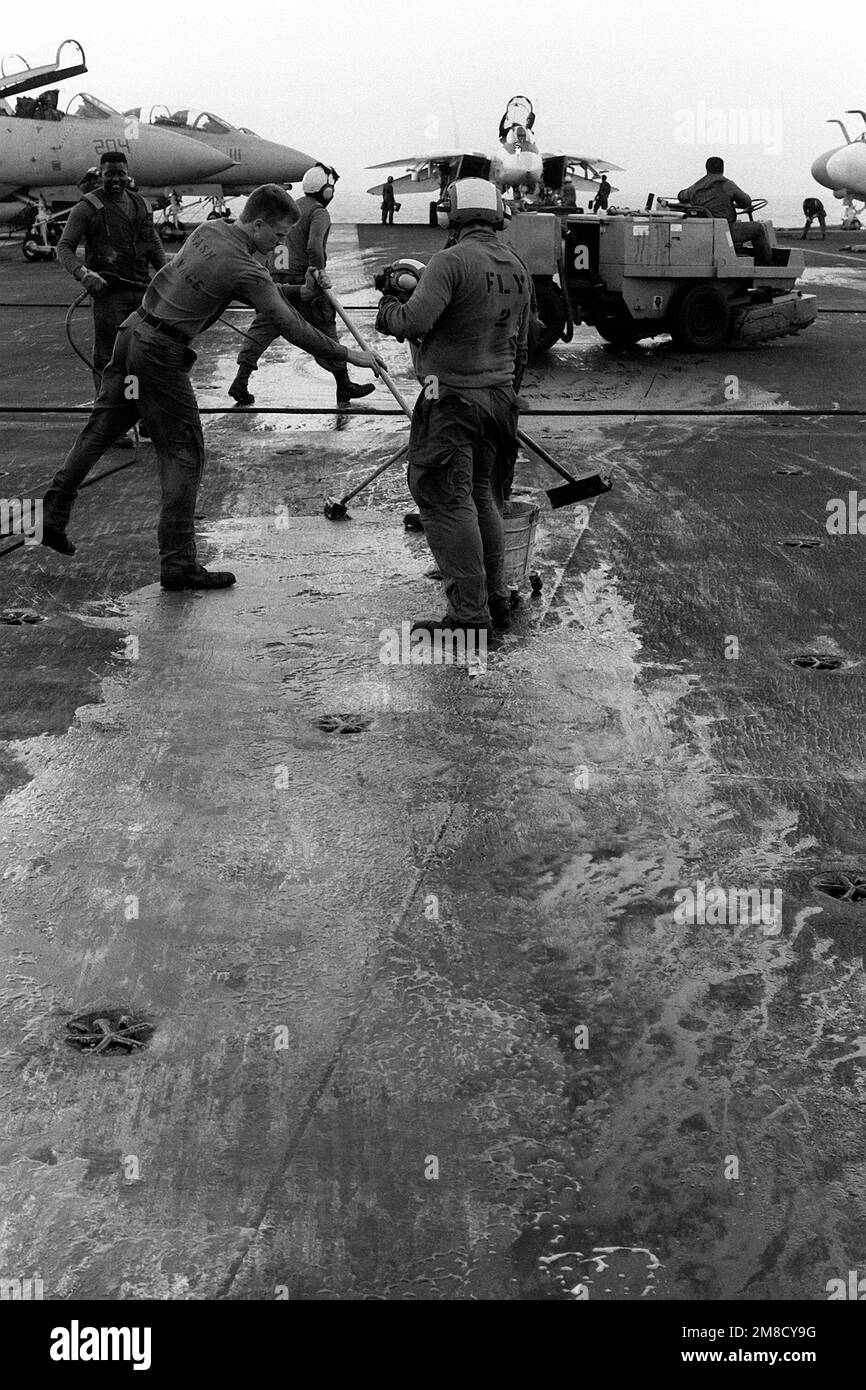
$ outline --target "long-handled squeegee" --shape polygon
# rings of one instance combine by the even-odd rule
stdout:
[[[408,441],[402,445],[398,451],[389,458],[352,490],[339,499],[329,497],[325,504],[324,511],[325,516],[331,520],[339,520],[348,518],[347,503],[408,452]]]
[[[517,436],[521,443],[533,452],[558,474],[568,481],[566,485],[546,491],[554,510],[611,490],[612,482],[609,476],[596,474],[579,479],[573,476],[548,453],[522,430],[518,429]],[[371,348],[356,326],[350,319],[336,295],[329,289],[322,287],[324,293],[363,351],[371,352]],[[413,412],[391,377],[383,368],[377,372],[410,420]],[[324,513],[332,519],[347,515],[344,506],[341,513],[338,509],[347,499],[328,498]],[[399,453],[381,467],[348,496],[353,496],[400,457]]]

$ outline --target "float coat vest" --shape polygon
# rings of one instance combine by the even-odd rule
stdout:
[[[87,233],[86,250],[88,268],[100,274],[115,275],[145,286],[150,279],[149,260],[154,234],[150,211],[139,194],[126,189],[126,195],[132,202],[134,210],[132,220],[110,199],[105,198],[101,191],[97,190],[85,195],[85,201],[99,213]],[[117,286],[118,289],[132,290],[130,286]]]

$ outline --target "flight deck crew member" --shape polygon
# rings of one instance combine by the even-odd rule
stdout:
[[[296,204],[299,216],[289,232],[285,245],[275,255],[274,266],[284,272],[283,300],[297,310],[308,323],[337,344],[339,340],[333,306],[315,285],[309,270],[324,273],[327,260],[327,244],[331,223],[328,206],[334,194],[334,173],[318,164],[304,173],[303,195]],[[246,330],[248,339],[237,356],[238,371],[227,393],[241,405],[252,405],[255,399],[249,390],[249,376],[255,370],[262,354],[282,331],[272,316],[259,313]],[[316,355],[317,364],[335,376],[338,406],[367,395],[375,389],[372,383],[360,384],[350,381],[345,361],[332,354]],[[325,277],[321,284],[330,288],[330,281]]]
[[[57,249],[57,256],[64,268],[91,293],[94,331],[93,360],[95,392],[99,393],[103,371],[111,357],[116,334],[122,322],[139,303],[152,272],[163,267],[167,258],[153,224],[150,209],[138,193],[130,190],[126,156],[121,152],[105,152],[100,159],[101,186],[86,193],[71,211]],[[85,248],[85,261],[83,266],[75,253],[83,239]]]
[[[801,239],[805,240],[813,222],[817,218],[821,229],[822,239],[826,239],[826,211],[820,199],[813,197],[809,197],[803,201],[803,212],[806,219]]]
[[[731,180],[725,177],[723,160],[717,156],[706,159],[706,175],[688,188],[681,190],[677,196],[679,202],[707,208],[710,216],[727,220],[732,240],[735,247],[751,242],[756,264],[770,264],[772,260],[771,248],[766,230],[761,223],[752,221],[741,222],[737,220],[737,208],[741,208],[751,213],[752,203],[751,198]]]
[[[408,480],[432,552],[444,580],[448,612],[443,620],[425,620],[414,624],[414,630],[502,628],[509,624],[509,591],[504,579],[503,502],[510,492],[517,449],[518,406],[513,381],[526,359],[530,296],[529,275],[523,263],[497,235],[505,220],[501,193],[487,180],[471,178],[452,183],[440,203],[439,220],[456,232],[456,241],[432,256],[408,302],[386,294],[380,302],[376,328],[401,340],[410,339],[415,373],[424,386],[415,404],[410,433]]]
[[[383,186],[381,208],[381,224],[386,224],[393,225],[393,220],[396,207],[396,199],[393,184],[393,176],[388,176],[386,183]]]
[[[271,317],[286,339],[314,355],[362,367],[379,367],[380,361],[372,352],[350,351],[310,326],[281,298],[260,258],[286,237],[299,216],[296,202],[279,185],[267,184],[252,192],[236,224],[221,220],[199,224],[174,259],[157,273],[144,295],[143,304],[121,324],[99,394],[90,417],[45,495],[43,506],[43,544],[67,555],[75,551],[65,532],[80,485],[107,448],[142,417],[156,447],[162,498],[158,535],[162,586],[167,589],[213,589],[233,584],[234,574],[209,572],[197,563],[194,527],[196,500],[204,459],[201,421],[188,374],[197,357],[190,345],[236,299]]]
[[[601,210],[607,210],[609,198],[612,188],[607,178],[606,174],[603,174],[595,196],[592,209],[593,213],[597,214]]]

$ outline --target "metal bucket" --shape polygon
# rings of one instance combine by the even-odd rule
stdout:
[[[540,507],[533,503],[511,500],[505,503],[503,515],[505,550],[504,579],[511,586],[516,586],[525,579],[531,568]]]

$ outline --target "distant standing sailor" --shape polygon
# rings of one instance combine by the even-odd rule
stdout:
[[[601,210],[607,210],[609,197],[612,191],[612,187],[607,178],[606,174],[603,174],[595,196],[592,211],[596,214]]]
[[[396,209],[396,200],[393,183],[393,176],[388,176],[387,180],[382,189],[381,216],[381,221],[384,226],[386,224],[393,225],[393,220]]]

